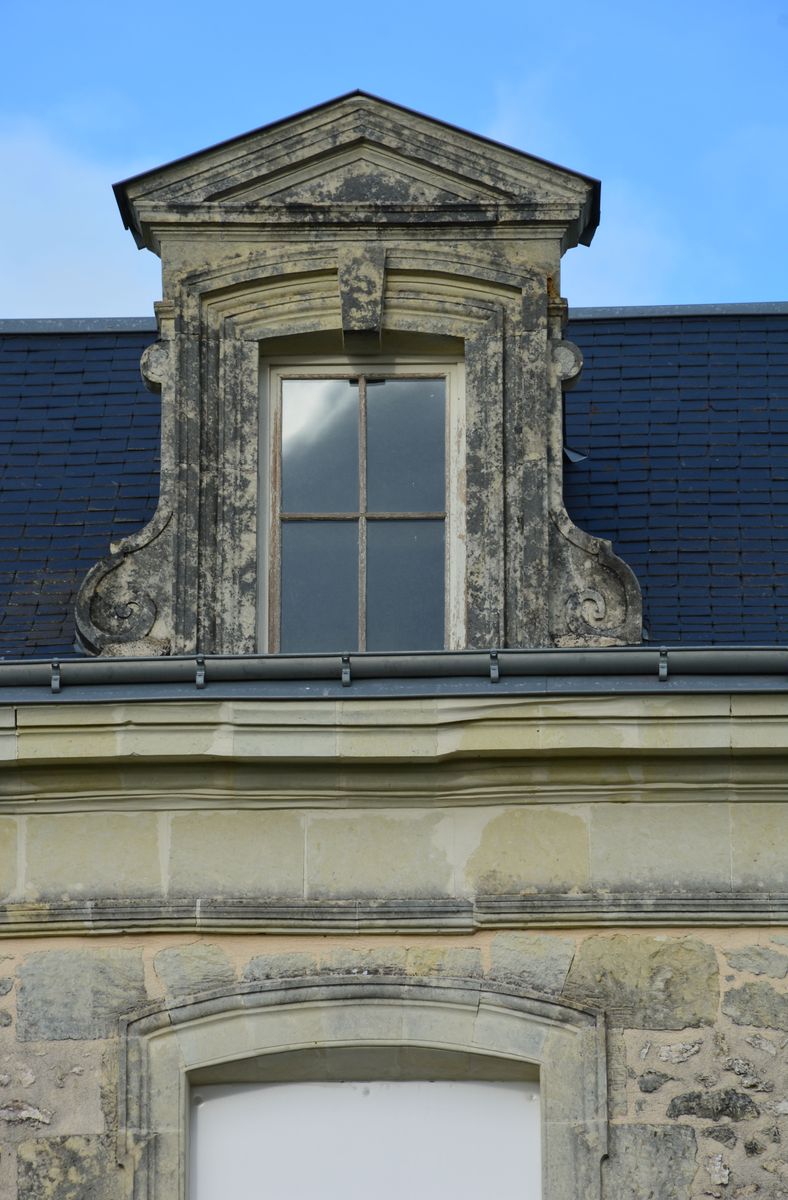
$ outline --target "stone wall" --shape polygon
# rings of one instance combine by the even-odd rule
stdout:
[[[582,1199],[788,1200],[788,893],[783,845],[788,819],[784,796],[788,709],[779,695],[517,697],[382,701],[252,701],[19,705],[0,714],[0,1111],[0,1195],[18,1200],[183,1200],[176,1182],[146,1184],[144,1156],[159,1136],[156,1121],[135,1125],[129,1114],[130,1018],[135,1028],[155,1019],[182,1030],[186,1010],[207,1022],[226,1001],[243,1010],[280,987],[293,1002],[353,982],[361,998],[382,987],[458,986],[472,1014],[478,993],[606,1030],[598,1064],[608,1089],[581,1128],[602,1167]],[[543,1200],[578,1200],[548,1176]],[[557,1078],[536,1053],[547,1090]]]
[[[172,1005],[194,995],[272,979],[353,975],[362,981],[409,977],[478,979],[606,1011],[611,1153],[603,1166],[603,1195],[611,1200],[651,1195],[662,1200],[699,1200],[702,1196],[777,1200],[788,1195],[788,935],[765,929],[699,931],[486,933],[465,937],[302,938],[157,935],[145,938],[69,938],[6,942],[0,967],[0,1125],[3,1145],[0,1160],[0,1195],[33,1200],[118,1200],[131,1194],[130,1170],[118,1162],[118,1075],[121,1058],[121,1019],[153,1002]]]

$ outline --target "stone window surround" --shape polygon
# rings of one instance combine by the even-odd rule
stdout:
[[[235,263],[191,274],[182,281],[182,299],[157,305],[161,337],[142,357],[143,376],[162,393],[162,488],[157,512],[147,528],[119,543],[86,577],[77,603],[76,621],[83,646],[104,654],[253,653],[258,650],[259,605],[258,516],[260,361],[280,352],[285,338],[295,352],[309,353],[310,338],[340,335],[342,324],[335,260],[312,253],[287,259],[259,250],[241,268]],[[452,339],[464,361],[466,430],[465,643],[470,647],[612,644],[639,640],[640,602],[635,576],[612,553],[610,545],[575,528],[567,518],[561,493],[561,384],[580,369],[576,351],[561,339],[562,306],[550,303],[544,277],[525,267],[514,273],[465,253],[448,260],[439,252],[415,255],[390,251],[381,288],[384,331],[396,338]],[[200,402],[196,405],[191,380],[200,378]]]
[[[456,1076],[494,1078],[490,1063],[502,1062],[501,1076],[511,1078],[513,1070],[539,1068],[542,1104],[543,1200],[564,1200],[580,1194],[590,1200],[601,1198],[601,1162],[607,1152],[606,1054],[603,1017],[589,1010],[539,998],[510,986],[497,988],[473,979],[403,979],[396,977],[359,978],[351,975],[265,981],[183,999],[176,1004],[131,1017],[122,1026],[118,1162],[132,1168],[132,1200],[186,1200],[190,1081],[232,1082],[240,1061],[325,1048],[348,1048],[358,1055],[359,1070],[372,1049],[412,1047],[424,1054],[425,1077],[430,1050],[448,1051],[456,1066]]]

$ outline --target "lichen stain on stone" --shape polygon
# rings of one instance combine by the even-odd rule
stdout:
[[[764,981],[744,983],[741,987],[730,989],[725,995],[723,1002],[723,1012],[730,1017],[738,1025],[746,1025],[788,1031],[788,995],[778,991],[770,984]]]
[[[483,829],[479,845],[468,863],[468,876],[476,891],[482,894],[500,894],[524,892],[550,887],[570,888],[583,885],[587,879],[587,828],[582,816],[556,809],[514,809],[493,817]]]
[[[114,1161],[112,1138],[72,1136],[56,1138],[38,1138],[20,1144],[17,1155],[17,1180],[19,1200],[120,1200],[122,1173]]]
[[[745,1093],[730,1088],[717,1091],[693,1092],[686,1093],[673,1098],[668,1105],[666,1115],[674,1119],[683,1116],[690,1116],[717,1121],[724,1116],[737,1122],[747,1118],[759,1116],[759,1110],[751,1097]]]
[[[647,1029],[682,1029],[715,1022],[717,1012],[719,989],[717,963],[713,948],[699,939],[658,937],[619,934],[612,937],[598,936],[589,938],[580,946],[570,972],[567,987],[580,1002],[591,1002],[607,1009],[612,1024]]]

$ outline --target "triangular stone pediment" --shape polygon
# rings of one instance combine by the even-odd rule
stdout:
[[[501,190],[482,185],[475,181],[442,173],[380,147],[355,144],[346,149],[311,160],[280,175],[258,178],[206,199],[247,205],[259,203],[280,204],[323,204],[442,205],[464,203],[496,203],[508,197]]]
[[[584,176],[362,93],[354,93],[126,181],[115,188],[123,216],[140,244],[156,245],[148,230],[192,215],[224,224],[241,211],[247,221],[254,210],[294,206],[378,208],[413,206],[453,209],[459,206],[501,204],[525,207],[535,215],[522,218],[536,224],[541,219],[573,226],[581,238],[588,239],[597,219],[598,185]]]

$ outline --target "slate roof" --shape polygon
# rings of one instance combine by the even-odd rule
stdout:
[[[568,446],[589,456],[584,462],[565,466],[565,500],[573,519],[589,532],[609,538],[638,576],[644,596],[644,624],[653,644],[776,644],[788,635],[788,304],[699,308],[577,311],[566,334],[585,352],[584,371],[566,403],[566,438]]]
[[[783,641],[788,631],[788,304],[708,308],[575,310],[567,333],[585,352],[585,369],[575,389],[567,395],[567,445],[588,458],[566,466],[565,496],[570,515],[582,528],[609,539],[637,573],[644,595],[645,623],[652,644],[771,644]],[[99,321],[0,322],[0,658],[73,656],[72,602],[81,578],[114,540],[142,526],[153,513],[158,492],[159,398],[143,388],[138,365],[143,348],[155,338],[153,321],[116,319]]]
[[[73,602],[80,582],[87,570],[108,551],[109,541],[136,530],[152,516],[158,494],[159,397],[145,390],[139,372],[140,353],[156,337],[149,321],[147,330],[122,328],[101,332],[78,331],[80,323],[52,322],[40,332],[38,323],[28,322],[29,333],[7,321],[0,329],[0,658],[74,656]]]

